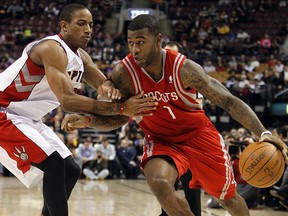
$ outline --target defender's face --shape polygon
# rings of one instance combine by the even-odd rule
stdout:
[[[66,36],[66,40],[67,40],[69,46],[72,46],[72,49],[85,48],[90,40],[91,38],[92,29],[93,25],[93,19],[91,14],[89,10],[85,9],[83,9],[74,12],[72,19],[69,24],[66,21],[62,28],[62,30]]]
[[[127,39],[128,43],[129,49],[134,58],[136,65],[143,68],[148,67],[156,55],[157,47],[157,42],[156,37],[149,33],[147,28],[142,29],[133,31],[129,30],[128,31]]]

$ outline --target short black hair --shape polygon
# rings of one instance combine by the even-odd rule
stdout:
[[[156,35],[160,33],[160,26],[158,22],[154,16],[143,14],[136,16],[130,23],[128,26],[128,30],[134,31],[137,30],[147,28],[149,33],[156,36]]]
[[[166,43],[165,46],[171,46],[169,47],[174,46],[176,46],[178,48],[178,52],[181,53],[184,51],[183,47],[179,42],[175,41],[170,41]]]
[[[87,9],[84,5],[78,4],[76,4],[72,3],[74,4],[69,4],[63,7],[63,8],[60,13],[59,18],[59,22],[62,21],[67,21],[69,23],[72,19],[74,12],[80,10]]]

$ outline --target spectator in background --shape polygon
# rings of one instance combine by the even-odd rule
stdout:
[[[260,63],[256,56],[252,56],[251,59],[251,65],[255,67],[253,68],[256,70],[259,68],[260,64]]]
[[[266,63],[268,64],[269,69],[272,69],[273,71],[273,69],[277,63],[278,60],[276,58],[274,54],[271,54],[268,59]]]
[[[118,148],[116,153],[119,160],[124,170],[123,170],[125,175],[127,179],[137,179],[137,177],[140,171],[138,166],[137,153],[135,148],[132,144],[132,141],[127,137],[125,137],[121,139],[120,144]]]
[[[96,152],[93,146],[92,138],[93,137],[89,136],[84,140],[84,143],[80,143],[77,149],[77,154],[81,161],[81,165],[82,170],[87,167],[91,167],[94,162],[94,161],[96,158]]]
[[[229,71],[234,70],[232,71],[237,72],[238,68],[238,62],[236,57],[235,56],[231,56],[229,60],[228,61],[227,66],[228,64],[228,69]]]
[[[255,71],[255,66],[253,65],[251,60],[249,60],[246,64],[245,62],[244,69],[245,71],[249,73],[251,73]]]
[[[136,139],[134,140],[134,144],[137,154],[137,160],[140,161],[141,161],[143,153],[144,141],[144,136],[143,132],[136,132]]]
[[[216,26],[217,32],[220,36],[221,35],[227,35],[230,31],[230,26],[225,22],[220,23],[217,27]]]
[[[247,101],[250,89],[250,81],[247,79],[249,79],[245,72],[242,72],[241,76],[240,77],[240,81],[239,79],[238,86],[239,96],[243,101]]]
[[[250,39],[250,35],[245,31],[242,29],[240,29],[237,33],[237,34],[236,38],[241,41],[248,41],[246,40]]]
[[[284,68],[284,64],[279,60],[278,60],[273,69],[274,71],[274,72],[282,74],[281,73],[283,72]]]
[[[13,0],[12,4],[10,4],[7,10],[7,14],[12,15],[13,18],[17,18],[21,19],[23,16],[24,8],[15,0]]]
[[[260,40],[260,45],[264,48],[270,48],[271,46],[271,40],[269,35],[267,34],[266,34],[263,36],[265,37]]]
[[[97,152],[101,153],[102,163],[103,168],[105,168],[109,170],[109,173],[111,178],[114,176],[119,176],[120,174],[121,167],[117,158],[116,157],[116,150],[114,145],[109,142],[108,138],[104,135],[100,135],[100,143],[95,144],[95,148]]]
[[[102,153],[100,151],[96,151],[96,156],[94,160],[91,160],[90,164],[83,169],[83,174],[91,180],[103,180],[109,175],[109,171],[106,166],[106,164],[102,157]]]
[[[235,92],[237,88],[238,84],[238,79],[236,75],[235,70],[231,70],[229,71],[229,75],[228,77],[225,85],[231,92]]]
[[[204,41],[207,40],[208,36],[207,30],[206,32],[203,28],[200,28],[198,32],[198,39],[199,41],[202,40]]]
[[[204,64],[203,69],[208,73],[212,72],[216,72],[216,67],[213,65],[211,60],[206,60],[208,61],[204,61]]]
[[[115,146],[109,142],[108,138],[104,135],[100,135],[99,137],[100,139],[100,143],[95,144],[95,146],[96,150],[101,152],[102,153],[102,157],[106,162],[107,160],[107,165],[109,160],[114,160],[116,155]]]

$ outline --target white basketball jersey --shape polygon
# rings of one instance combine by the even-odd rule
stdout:
[[[33,42],[26,46],[21,57],[0,74],[0,110],[15,114],[24,116],[35,120],[39,120],[45,115],[60,105],[60,103],[51,89],[47,81],[44,69],[34,64],[27,55],[27,52],[36,44],[44,40],[56,40],[61,44],[67,54],[68,59],[67,72],[71,79],[74,89],[80,89],[84,70],[83,63],[79,51],[77,54],[72,51],[62,39],[61,35],[47,36],[41,40]]]

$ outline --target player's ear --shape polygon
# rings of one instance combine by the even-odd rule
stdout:
[[[157,34],[156,38],[158,44],[159,42],[161,46],[162,42],[162,37],[163,39],[162,34],[158,33],[160,34]]]
[[[60,20],[59,26],[60,24],[60,29],[64,31],[65,32],[67,32],[67,27],[68,23],[67,22],[62,20],[61,22]]]

